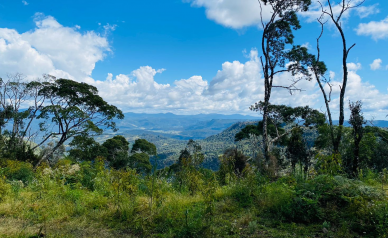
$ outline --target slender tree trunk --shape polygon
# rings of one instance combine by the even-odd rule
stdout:
[[[269,112],[268,110],[269,102],[271,94],[271,87],[270,80],[268,76],[268,69],[266,69],[265,78],[265,94],[263,112],[263,141],[264,157],[267,168],[268,167],[270,160],[270,144],[268,132],[268,116]]]
[[[42,157],[34,167],[34,170],[36,170],[38,166],[39,167],[42,162],[47,161],[48,161],[48,160],[55,152],[55,151],[66,141],[61,138],[61,139],[53,149],[44,155]]]
[[[320,80],[318,75],[316,75],[316,78],[319,86],[322,92],[324,99],[327,112],[329,122],[330,130],[330,137],[333,145],[333,147],[336,142],[334,134],[334,129],[331,112],[329,104],[329,101],[327,97],[326,93],[322,84]]]
[[[342,61],[343,71],[343,80],[340,93],[340,106],[339,123],[339,127],[337,133],[336,139],[334,145],[333,143],[333,148],[335,153],[339,153],[339,147],[341,140],[344,122],[344,101],[346,89],[348,78],[348,73],[347,62],[348,54],[350,50],[354,45],[348,49],[347,46],[346,39],[344,33],[340,24],[338,21],[334,21],[335,24],[337,28],[340,33],[343,45],[343,57]]]

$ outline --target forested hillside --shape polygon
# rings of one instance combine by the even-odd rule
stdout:
[[[0,114],[0,237],[157,237],[161,238],[228,237],[345,237],[388,237],[388,121],[374,120],[374,112],[382,120],[388,116],[388,95],[379,91],[385,82],[377,86],[361,80],[361,75],[372,78],[388,69],[379,57],[369,64],[369,73],[356,73],[366,69],[357,61],[371,58],[373,50],[384,51],[377,41],[387,38],[388,20],[363,22],[384,10],[379,4],[361,0],[243,0],[119,1],[119,7],[111,8],[117,1],[38,1],[16,1],[25,7],[6,12],[15,1],[0,2],[1,22],[17,19],[17,26],[27,17],[19,14],[35,7],[61,6],[62,16],[71,14],[71,26],[67,27],[40,12],[34,14],[35,29],[19,34],[16,29],[0,28],[0,77]],[[233,53],[233,44],[244,47],[253,43],[257,45],[250,52],[242,51],[246,62],[225,61],[210,82],[206,67]],[[116,29],[123,35],[114,39],[131,46],[120,52],[122,61],[107,60],[107,68],[92,72],[114,48],[108,38]],[[353,57],[357,44],[352,39],[372,35],[374,42]],[[117,73],[120,67],[130,68],[150,57],[158,68],[143,66],[129,73]],[[99,32],[73,24],[73,18],[83,17],[91,24],[99,25]],[[27,76],[16,72],[3,75],[2,66],[10,71],[19,67],[25,69]],[[198,9],[189,13],[177,8],[182,3]],[[319,25],[300,31],[301,27],[312,22]],[[203,21],[197,16],[202,7],[206,9]],[[175,68],[163,76],[164,65]],[[103,71],[105,81],[93,79]],[[217,23],[205,26],[205,17]],[[353,14],[361,21],[355,29]],[[191,74],[197,70],[204,71],[203,75]],[[127,22],[120,17],[135,17]],[[69,9],[56,4],[70,4]],[[83,12],[73,12],[78,6]],[[37,78],[44,71],[49,73]]]

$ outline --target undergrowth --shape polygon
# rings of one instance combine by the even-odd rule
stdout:
[[[306,179],[291,174],[278,178],[268,178],[249,167],[242,173],[237,176],[231,172],[225,181],[225,170],[222,177],[216,173],[203,169],[185,179],[190,181],[188,185],[180,182],[171,177],[160,176],[156,177],[137,174],[135,170],[116,170],[105,168],[104,161],[91,162],[76,164],[63,159],[53,168],[43,164],[34,172],[29,164],[22,162],[6,162],[0,173],[0,235],[5,237],[189,237],[385,237],[388,233],[388,199],[381,181],[371,171],[365,172],[357,179],[351,179],[338,175],[317,174]]]

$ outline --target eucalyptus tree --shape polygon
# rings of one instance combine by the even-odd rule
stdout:
[[[50,139],[55,138],[58,140],[56,144],[51,151],[44,155],[35,166],[46,160],[63,144],[68,140],[76,136],[83,135],[93,136],[102,133],[104,129],[111,129],[116,130],[115,118],[122,119],[124,118],[123,112],[116,107],[107,103],[98,95],[98,91],[96,87],[85,83],[81,83],[67,79],[53,79],[52,81],[40,83],[42,88],[38,91],[40,96],[46,98],[45,105],[39,111],[37,118],[47,121],[51,120],[50,128],[45,124],[41,124],[43,130],[46,132],[41,142],[34,147],[35,149]]]
[[[44,80],[27,81],[22,74],[9,75],[7,80],[0,79],[0,131],[3,139],[2,143],[6,146],[7,151],[17,155],[14,159],[24,159],[25,156],[35,157],[33,151],[51,140],[55,140],[53,146],[47,147],[46,152],[39,161],[33,161],[37,167],[41,162],[49,159],[55,152],[59,148],[68,140],[74,137],[81,136],[92,136],[100,133],[105,129],[116,129],[114,120],[115,118],[122,119],[125,115],[116,107],[109,104],[98,95],[98,91],[96,87],[83,83],[76,82],[68,79],[58,79],[49,75],[44,75]],[[38,138],[41,140],[32,147],[33,143],[31,143]],[[39,129],[36,129],[35,123],[39,123]],[[37,136],[41,132],[43,136]]]
[[[291,93],[296,90],[301,90],[296,87],[296,83],[304,77],[293,79],[291,84],[287,86],[273,84],[274,78],[277,74],[285,72],[290,72],[293,76],[297,75],[306,77],[311,80],[311,76],[307,67],[303,64],[302,60],[296,61],[290,61],[291,57],[303,59],[295,56],[299,53],[294,49],[287,51],[286,48],[287,45],[293,45],[294,39],[293,30],[297,30],[301,28],[296,12],[302,11],[303,12],[307,11],[311,3],[311,0],[259,0],[261,21],[263,30],[261,44],[262,56],[260,57],[263,70],[264,82],[264,101],[262,110],[263,116],[263,138],[264,156],[268,164],[269,161],[269,147],[268,122],[269,104],[273,87],[278,87],[287,89]],[[270,7],[270,17],[266,23],[263,18],[263,4]]]

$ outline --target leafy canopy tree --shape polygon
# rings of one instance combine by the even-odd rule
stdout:
[[[75,136],[71,142],[69,144],[72,149],[68,152],[71,157],[80,161],[92,161],[98,157],[100,156],[105,158],[108,156],[108,152],[107,148],[103,146],[99,143],[95,141],[93,137],[89,137],[88,135],[78,135],[80,136]]]
[[[157,155],[157,150],[155,145],[151,143],[144,139],[137,139],[132,147],[131,152],[132,153],[141,152],[146,153],[150,155]]]
[[[113,118],[123,119],[125,115],[116,107],[109,104],[98,95],[98,91],[96,87],[85,83],[81,83],[67,79],[54,79],[50,82],[44,82],[40,85],[43,86],[39,91],[39,95],[46,98],[46,105],[40,109],[40,113],[37,118],[40,119],[51,120],[52,124],[51,130],[41,124],[46,133],[42,142],[35,147],[36,148],[44,143],[49,139],[53,137],[58,138],[58,142],[49,153],[43,156],[41,160],[35,165],[37,166],[43,161],[47,160],[63,143],[69,139],[79,135],[83,135],[87,134],[91,136],[102,133],[103,129],[111,128],[116,131],[116,126]]]
[[[263,135],[263,121],[259,121],[256,125],[248,125],[246,126],[239,132],[235,135],[235,142],[240,141],[244,139],[248,139],[253,135],[258,137]],[[267,129],[268,133],[271,138],[275,138],[277,136],[277,132],[281,133],[279,134],[284,134],[285,130],[279,122],[276,126],[270,121],[267,125]],[[287,137],[282,137],[281,139],[277,140],[278,145],[283,145],[284,147],[287,143]]]
[[[139,172],[143,172],[147,174],[151,173],[152,167],[152,166],[150,162],[150,156],[157,156],[157,151],[156,146],[152,143],[151,143],[144,139],[137,139],[132,147],[131,151],[132,155],[130,157],[130,166],[135,169]]]
[[[251,109],[257,111],[263,111],[266,106],[267,109],[267,118],[270,123],[267,129],[268,133],[268,145],[270,149],[273,143],[278,143],[283,146],[288,141],[284,139],[292,130],[285,130],[282,126],[289,124],[289,125],[310,127],[313,126],[317,127],[325,124],[325,115],[318,111],[307,106],[303,107],[295,107],[295,108],[283,105],[276,105],[268,104],[267,107],[264,102],[259,102],[252,106]],[[264,135],[264,131],[261,132],[262,127],[264,127],[264,122],[260,121],[257,126],[257,128],[251,125],[246,126],[241,132],[237,133],[235,139],[240,140],[246,138],[248,138],[250,133],[257,135]]]
[[[117,135],[105,141],[102,145],[102,146],[106,148],[107,154],[107,159],[110,163],[110,164],[113,168],[118,169],[123,168],[129,165],[129,154],[128,156],[129,148],[129,143],[126,139],[126,138],[120,135]]]
[[[146,153],[134,153],[136,154],[132,154],[129,158],[129,166],[132,168],[137,169],[135,170],[139,173],[143,173],[148,174],[152,171],[152,166],[150,162],[150,156]]]
[[[267,106],[269,123],[267,128],[268,134],[268,145],[270,150],[272,150],[273,145],[282,146],[288,145],[289,141],[288,135],[293,131],[293,128],[298,128],[303,131],[303,128],[319,127],[325,124],[325,115],[318,111],[307,106],[303,107],[295,107],[295,108],[283,105],[274,105],[270,104]],[[250,138],[251,135],[259,136],[263,136],[263,128],[264,124],[262,120],[256,125],[248,125],[235,135],[235,140],[238,141],[244,139]],[[252,109],[258,111],[262,111],[264,107],[264,102],[260,102],[251,107]],[[285,129],[286,124],[288,129]]]
[[[261,10],[260,14],[263,31],[261,45],[262,54],[261,61],[264,77],[264,88],[265,92],[263,106],[263,138],[264,156],[267,163],[269,162],[270,158],[269,159],[270,144],[268,130],[268,118],[270,101],[272,89],[276,87],[284,88],[289,90],[291,94],[295,90],[301,90],[296,87],[296,83],[303,78],[312,79],[308,70],[303,57],[297,49],[304,47],[294,48],[287,51],[286,48],[287,45],[293,45],[294,38],[293,31],[301,28],[297,15],[297,11],[307,11],[311,3],[311,0],[259,0]],[[291,72],[293,76],[302,76],[297,79],[293,78],[290,86],[277,85],[273,85],[275,75],[284,72]],[[262,15],[262,4],[270,7],[271,16],[268,22],[264,22]],[[298,59],[294,62],[292,59]],[[288,61],[288,67],[285,66]]]

